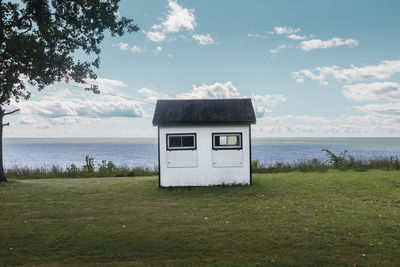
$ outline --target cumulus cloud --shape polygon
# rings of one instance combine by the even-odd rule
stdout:
[[[361,67],[357,67],[353,65],[350,66],[350,68],[345,69],[338,66],[321,67],[317,67],[314,69],[303,69],[298,71],[292,72],[293,77],[295,78],[298,83],[303,83],[306,77],[312,80],[318,81],[323,84],[326,84],[328,79],[332,78],[336,80],[341,83],[350,83],[358,81],[367,80],[381,80],[390,78],[394,74],[400,72],[400,60],[386,60],[381,63],[377,65],[373,65]]]
[[[163,42],[166,38],[166,34],[164,32],[156,31],[151,31],[147,32],[143,31],[146,35],[149,40],[153,42]]]
[[[285,34],[287,35],[297,33],[301,31],[300,28],[294,28],[283,26],[275,26],[274,28],[274,32],[279,35]]]
[[[193,31],[197,23],[196,22],[194,13],[194,9],[189,9],[181,7],[176,1],[172,1],[170,0],[168,4],[169,8],[170,8],[167,15],[166,19],[162,23],[162,28],[167,32],[179,32],[182,28],[188,30]],[[155,25],[157,26],[152,26],[157,28],[159,26]]]
[[[252,94],[251,97],[255,103],[258,103],[269,106],[270,107],[276,107],[279,103],[284,102],[286,102],[287,99],[282,95],[258,95]]]
[[[43,96],[37,100],[32,99],[28,101],[12,102],[10,106],[21,110],[18,120],[20,124],[24,124],[35,125],[35,127],[44,128],[39,125],[48,127],[50,125],[79,124],[89,123],[99,119],[115,117],[128,117],[132,118],[143,117],[147,115],[141,105],[128,99],[115,95],[101,94],[97,95],[93,94],[88,94],[83,91],[73,92],[67,88],[54,91],[48,91],[51,93]],[[120,81],[100,78],[94,81],[99,84],[99,87],[106,87],[110,88],[115,86],[122,87],[127,85]]]
[[[368,114],[372,114],[391,115],[396,115],[396,116],[400,115],[400,107],[399,103],[386,103],[384,104],[371,104],[359,106],[355,106],[354,108],[360,111],[364,112]]]
[[[193,85],[192,90],[189,92],[177,95],[176,98],[183,99],[203,99],[226,98],[241,98],[240,94],[235,86],[230,81],[225,83],[217,83],[210,85],[205,85],[197,86]]]
[[[234,86],[232,82],[227,82],[225,83],[217,83],[209,85],[204,84],[199,86],[194,85],[190,92],[180,94],[175,97],[181,99],[215,99],[238,98],[247,98],[247,96],[241,95],[237,87]],[[253,100],[253,105],[256,116],[260,118],[264,116],[268,113],[272,112],[271,108],[276,107],[279,103],[287,101],[283,95],[256,95],[254,94],[250,96]]]
[[[131,51],[134,53],[139,53],[143,52],[143,49],[140,47],[135,45],[131,47]]]
[[[281,102],[286,102],[286,98],[282,95],[256,95],[252,94],[251,97],[253,101],[253,105],[255,113],[257,118],[262,118],[267,114],[272,112],[272,110],[268,108],[272,108],[276,106]]]
[[[116,45],[118,46],[120,50],[127,50],[129,45],[127,44],[129,43],[121,42]]]
[[[291,34],[286,37],[293,40],[303,40],[307,37],[305,36],[303,36],[295,34]]]
[[[144,99],[143,100],[150,103],[156,103],[157,99],[167,99],[171,98],[169,95],[160,93],[154,90],[147,88],[143,88],[138,91],[138,92],[143,94],[147,97]]]
[[[209,45],[214,44],[214,41],[210,35],[211,34],[204,34],[206,35],[199,34],[195,34],[191,36],[193,37],[192,38],[198,41],[200,45]]]
[[[362,83],[356,84],[343,86],[344,90],[343,91],[345,97],[349,99],[357,101],[382,100],[387,100],[400,99],[400,84],[393,82],[377,82],[373,83],[368,83],[370,84]]]
[[[260,38],[264,39],[268,37],[267,36],[262,34],[256,34],[248,33],[247,36],[251,38]]]
[[[262,121],[272,123],[279,123],[287,121],[292,122],[296,122],[300,121],[309,123],[313,122],[324,123],[328,123],[331,121],[326,118],[318,116],[302,115],[303,116],[288,115],[285,115],[281,116],[266,116],[260,119]]]
[[[111,46],[115,47],[117,46],[120,50],[125,51],[129,50],[134,53],[141,53],[145,51],[146,49],[135,45],[131,46],[127,43],[123,42],[121,42],[117,44],[114,44]]]
[[[160,24],[155,24],[151,27],[152,31],[144,32],[149,40],[155,42],[161,42],[165,41],[168,33],[176,33],[182,30],[194,31],[197,24],[194,13],[194,9],[185,8],[179,5],[177,1],[169,0],[168,5],[168,12],[165,18],[162,19]]]
[[[161,52],[163,50],[161,46],[157,46],[156,49],[156,51]]]
[[[99,78],[95,79],[85,79],[85,82],[90,85],[97,85],[100,92],[106,93],[115,92],[116,89],[120,87],[127,87],[127,86],[124,82],[117,80],[108,79],[104,78]],[[68,83],[64,82],[62,83],[65,84],[70,85],[84,89],[84,84],[77,83],[73,81],[69,81]],[[70,91],[69,94],[71,94]],[[60,90],[59,93],[61,92]]]
[[[314,39],[312,40],[302,41],[300,44],[300,48],[305,51],[309,51],[315,49],[324,49],[332,47],[343,46],[348,46],[352,47],[358,45],[358,40],[350,39],[342,39],[337,37],[327,40]]]
[[[275,48],[270,50],[271,55],[272,54],[276,54],[279,50],[289,47],[287,45],[283,44],[281,45],[279,45],[279,46]]]

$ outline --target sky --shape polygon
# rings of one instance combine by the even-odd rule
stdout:
[[[97,70],[98,80],[88,82],[98,84],[102,94],[96,95],[85,91],[75,84],[55,84],[39,92],[33,88],[31,100],[11,104],[9,109],[20,108],[19,112],[5,118],[11,125],[5,129],[5,137],[155,137],[158,131],[151,124],[156,99],[186,98],[251,98],[258,121],[252,127],[252,135],[256,137],[400,137],[400,22],[399,17],[400,1],[272,1],[252,0],[248,1],[212,0],[191,1],[187,0],[121,0],[119,14],[133,19],[140,28],[138,32],[114,38],[108,36],[101,45],[101,67]]]

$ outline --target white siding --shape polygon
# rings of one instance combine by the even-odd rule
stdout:
[[[234,126],[160,126],[159,129],[160,186],[164,187],[177,186],[203,186],[229,184],[250,184],[250,162],[249,125],[236,125]],[[166,134],[176,134],[177,133],[196,133],[197,149],[193,150],[167,151]],[[242,133],[242,150],[212,150],[212,133],[226,133]]]

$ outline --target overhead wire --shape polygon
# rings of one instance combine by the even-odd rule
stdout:
[[[130,100],[147,104],[154,105],[154,106],[157,104],[150,102],[140,99],[134,98],[126,96],[113,94],[108,93],[100,92],[100,95],[106,95],[111,96],[118,97]],[[72,86],[80,89],[85,89],[85,88],[78,86],[70,84],[68,84],[68,86]]]

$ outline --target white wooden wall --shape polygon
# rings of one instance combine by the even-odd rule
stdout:
[[[160,186],[164,187],[179,186],[204,186],[228,184],[250,184],[250,162],[249,125],[237,125],[235,126],[160,126],[159,129]],[[212,133],[225,133],[238,132],[242,133],[242,150],[212,150]],[[197,139],[197,150],[179,150],[167,151],[166,134],[175,134],[179,133],[196,133]]]

